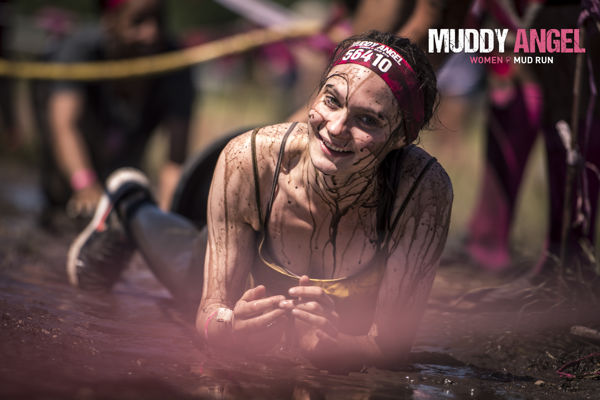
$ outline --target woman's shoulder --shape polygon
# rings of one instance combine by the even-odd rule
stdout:
[[[448,175],[443,167],[437,160],[424,149],[420,147],[412,145],[403,150],[404,154],[399,153],[397,157],[403,157],[400,168],[402,178],[400,181],[406,184],[400,185],[399,190],[407,194],[414,186],[414,190],[420,189],[428,191],[434,196],[446,201],[452,201],[453,197],[452,183]]]
[[[286,122],[258,128],[256,132],[257,149],[265,150],[274,154],[279,154],[284,138],[286,138],[285,149],[287,151],[294,151],[298,145],[303,143],[302,139],[306,136],[307,128],[306,123],[292,122]]]
[[[255,163],[261,172],[272,169],[276,163],[283,145],[284,138],[289,130],[290,133],[286,140],[284,152],[286,160],[289,158],[290,154],[298,153],[304,147],[307,128],[305,123],[282,123],[254,128],[232,139],[227,145],[225,149],[228,152],[244,153],[244,161],[248,164]]]
[[[259,150],[269,150],[279,152],[279,148],[286,133],[291,129],[290,141],[296,141],[298,136],[302,136],[306,131],[306,123],[286,122],[282,123],[257,127],[247,131],[235,137],[230,141],[230,145],[234,146],[245,145],[251,145],[251,141],[255,141],[256,149]]]
[[[231,139],[221,153],[219,164],[226,174],[228,180],[238,182],[243,192],[248,186],[253,188],[258,180],[261,192],[267,191],[272,184],[280,151],[285,134],[292,128],[285,144],[285,149],[281,170],[284,174],[291,168],[302,153],[302,145],[305,141],[306,124],[281,123],[283,124],[270,125],[249,130]]]
[[[262,210],[266,208],[268,199],[266,195],[272,186],[278,158],[285,134],[289,129],[293,128],[286,142],[282,170],[287,170],[291,153],[300,153],[298,143],[301,139],[306,129],[306,124],[297,124],[293,126],[290,122],[253,129],[239,135],[230,140],[222,152],[220,158],[220,163],[223,173],[216,178],[221,181],[227,180],[231,187],[235,186],[236,196],[251,199],[260,198]],[[246,204],[252,209],[247,213],[248,222],[258,231],[260,224],[255,202],[239,202],[242,207]]]
[[[437,160],[420,147],[410,146],[393,156],[392,170],[396,171],[394,179],[395,183],[395,198],[392,202],[392,212],[383,214],[392,216],[392,234],[397,243],[406,233],[409,226],[413,229],[424,224],[430,224],[444,231],[448,228],[453,199],[453,193],[451,181],[444,169]]]

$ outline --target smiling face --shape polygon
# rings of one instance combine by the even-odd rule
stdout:
[[[396,100],[385,82],[376,74],[366,67],[352,64],[336,65],[330,72],[309,112],[309,154],[314,167],[325,175],[347,175],[376,168],[389,152],[404,145],[403,134],[392,136],[392,132],[400,125],[400,116]]]

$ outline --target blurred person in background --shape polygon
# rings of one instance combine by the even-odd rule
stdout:
[[[544,104],[541,119],[541,125],[545,143],[549,190],[548,231],[544,252],[533,271],[533,282],[555,280],[558,264],[564,262],[565,278],[591,284],[597,282],[599,275],[596,239],[597,227],[597,212],[600,189],[600,103],[597,98],[597,89],[600,85],[600,2],[596,0],[572,1],[547,0],[534,18],[531,27],[537,29],[549,28],[566,29],[580,28],[582,45],[586,50],[585,54],[556,53],[551,64],[535,64],[534,68],[541,86]],[[567,198],[565,189],[568,183],[567,150],[556,125],[560,121],[568,122],[571,131],[578,130],[577,150],[579,156],[575,165],[568,209],[570,217],[565,223],[563,219]],[[583,57],[580,72],[581,85],[574,91],[577,56]],[[568,239],[563,243],[563,229]],[[580,104],[574,108],[575,100]]]
[[[510,245],[510,235],[516,209],[518,196],[526,165],[540,129],[540,115],[542,111],[542,94],[531,66],[511,63],[485,64],[485,75],[487,90],[487,100],[485,128],[484,170],[482,175],[478,200],[470,219],[465,242],[465,249],[469,262],[490,272],[500,272],[510,268],[513,262]],[[529,26],[532,18],[539,9],[540,3],[536,1],[492,2],[474,0],[467,21],[467,28],[509,28],[513,39],[517,29]],[[512,56],[510,48],[504,55]]]
[[[553,53],[551,63],[536,63],[530,72],[536,81],[529,88],[515,76],[512,66],[507,66],[496,75],[497,102],[492,100],[492,112],[496,108],[488,144],[488,157],[492,146],[495,155],[488,160],[480,202],[472,221],[468,247],[479,263],[494,269],[504,269],[510,260],[508,249],[508,237],[521,177],[534,140],[540,128],[544,138],[548,184],[548,230],[542,255],[526,275],[498,288],[477,290],[461,298],[484,307],[520,307],[524,304],[555,304],[565,298],[572,299],[590,295],[598,301],[598,252],[596,248],[596,222],[600,183],[600,104],[595,100],[600,74],[600,5],[597,0],[553,0],[542,2],[519,2],[530,9],[513,20],[522,26],[537,30],[548,29],[582,29],[579,45],[587,50],[584,55],[571,52]],[[577,124],[578,140],[574,165],[568,167],[567,146],[556,125],[563,120],[574,130]],[[580,71],[581,85],[574,91],[577,57],[583,57]],[[511,21],[505,9],[500,8],[504,15],[504,21]],[[572,183],[568,178],[572,166]],[[574,107],[576,98],[580,106]]]
[[[169,137],[168,159],[161,169],[159,179],[159,204],[167,209],[174,188],[179,178],[181,166],[186,157],[194,92],[190,69],[184,69],[155,76],[130,78],[108,81],[96,81],[82,82],[65,80],[47,83],[46,106],[41,122],[43,155],[42,183],[48,206],[46,213],[65,208],[71,217],[89,216],[94,209],[103,191],[101,182],[115,169],[126,166],[139,167],[151,136],[160,125]],[[123,59],[156,54],[178,48],[165,31],[163,4],[162,0],[100,0],[101,21],[98,27],[74,34],[62,42],[59,48],[51,57],[52,62],[88,62]]]
[[[479,201],[470,223],[467,250],[472,259],[489,270],[503,270],[511,264],[509,237],[522,177],[533,145],[541,129],[544,138],[549,191],[548,234],[543,256],[532,270],[534,283],[553,275],[560,259],[567,174],[566,149],[556,127],[557,122],[562,120],[571,125],[579,123],[581,163],[570,202],[569,240],[567,246],[566,269],[583,267],[589,272],[589,266],[595,264],[588,255],[594,252],[596,211],[598,199],[598,172],[600,164],[600,145],[598,131],[600,110],[592,95],[598,84],[598,63],[599,41],[598,28],[594,25],[600,18],[598,4],[594,12],[590,12],[587,22],[588,28],[586,37],[582,36],[587,52],[582,71],[583,83],[579,94],[580,106],[577,111],[576,120],[572,120],[576,55],[572,53],[553,53],[553,63],[537,63],[530,66],[514,64],[493,64],[488,72],[489,110],[487,128],[486,162]],[[475,2],[471,14],[483,24],[485,13],[503,27],[510,28],[514,33],[518,28],[545,29],[578,28],[583,2],[576,0],[558,0],[554,1]]]

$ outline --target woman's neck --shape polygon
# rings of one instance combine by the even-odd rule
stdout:
[[[357,208],[366,205],[371,205],[375,203],[376,193],[378,187],[377,168],[369,166],[359,172],[348,174],[325,175],[314,167],[307,153],[303,158],[303,165],[308,182],[308,187],[332,209],[344,213],[351,208]]]

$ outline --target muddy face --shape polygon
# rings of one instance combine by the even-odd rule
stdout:
[[[400,120],[397,103],[391,91],[383,80],[369,69],[359,65],[346,64],[333,67],[309,112],[309,153],[312,163],[317,170],[326,175],[346,176],[367,169],[375,170],[379,163],[390,151],[403,145],[403,140],[398,141],[391,134],[399,126]],[[403,138],[403,134],[396,136]]]

